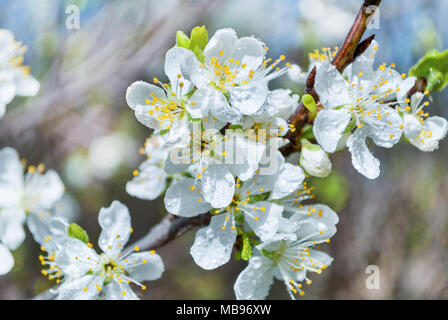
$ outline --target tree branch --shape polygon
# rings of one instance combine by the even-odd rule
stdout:
[[[159,223],[152,228],[150,230],[147,234],[125,250],[132,250],[136,245],[142,250],[156,249],[179,237],[198,226],[208,225],[211,217],[209,213],[201,214],[201,215],[189,218],[182,217],[178,217],[168,213]]]
[[[367,9],[371,6],[379,6],[382,0],[365,0],[362,4],[354,23],[349,31],[343,44],[333,60],[332,63],[340,73],[358,56],[366,50],[374,38],[374,35],[361,42],[361,38],[366,30],[368,18],[373,15],[375,11]],[[308,117],[309,112],[302,102],[301,102],[295,112],[290,116],[289,121],[290,124],[294,125],[295,131],[289,131],[286,137],[289,141],[289,144],[281,148],[281,152],[285,156],[300,150],[300,136],[305,125],[313,122]],[[307,79],[305,93],[311,94],[318,104],[319,98],[314,88],[314,85],[316,72],[316,68],[313,68]]]

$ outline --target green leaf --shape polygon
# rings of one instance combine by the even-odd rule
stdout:
[[[206,29],[204,25],[200,27],[196,27],[192,29],[190,37],[190,44],[189,49],[193,50],[195,48],[199,48],[199,50],[203,51],[208,42],[208,34]]]
[[[316,139],[315,138],[313,131],[313,126],[309,125],[308,125],[303,129],[302,133],[302,137],[305,139],[310,140]]]
[[[188,49],[190,45],[190,40],[188,36],[182,31],[177,31],[176,36],[176,45],[183,48]]]
[[[83,242],[87,244],[89,242],[89,238],[87,232],[81,227],[77,224],[75,223],[71,223],[73,224],[70,224],[67,230],[68,236],[82,241]]]
[[[432,50],[425,54],[425,56],[420,59],[417,64],[412,67],[409,72],[409,76],[424,77],[427,81],[427,89],[430,91],[440,91],[445,88],[446,85],[448,85],[448,50],[441,52],[437,50]]]
[[[250,239],[248,234],[246,233],[245,232],[242,236],[243,246],[241,253],[241,258],[245,261],[247,261],[251,258],[253,254],[252,247],[250,243]]]
[[[316,116],[316,103],[312,95],[310,94],[306,94],[302,96],[302,101],[305,106],[310,112],[310,116],[313,120]]]

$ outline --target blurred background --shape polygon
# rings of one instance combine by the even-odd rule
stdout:
[[[175,44],[175,31],[182,30],[188,34],[193,26],[206,25],[210,36],[219,28],[232,27],[241,35],[256,35],[268,45],[271,57],[285,54],[288,60],[307,68],[308,53],[316,48],[341,44],[361,4],[362,0],[245,0],[207,1],[203,0],[125,1],[0,0],[0,28],[10,29],[17,39],[29,47],[24,59],[34,76],[42,82],[37,96],[28,99],[17,97],[7,108],[6,116],[0,122],[0,147],[13,146],[31,163],[43,163],[59,172],[71,196],[78,223],[86,229],[95,243],[100,231],[97,221],[98,210],[116,198],[126,204],[131,211],[135,232],[131,241],[145,234],[164,214],[161,201],[143,201],[127,195],[124,184],[132,178],[132,172],[145,157],[138,153],[150,131],[136,120],[125,100],[125,90],[134,80],[166,79],[163,73],[164,53]],[[339,214],[338,232],[325,250],[335,257],[333,264],[320,275],[311,274],[312,283],[303,299],[433,299],[448,298],[448,174],[447,170],[448,140],[443,140],[435,153],[426,154],[403,142],[391,150],[375,148],[375,154],[381,161],[381,176],[373,182],[361,176],[352,168],[348,152],[335,154],[332,158],[334,173],[326,179],[314,179],[318,201],[331,205]],[[377,64],[395,62],[400,72],[406,72],[428,49],[446,49],[448,41],[447,1],[421,0],[404,2],[384,0],[380,8],[379,29],[367,31],[366,36],[375,33],[380,44]],[[157,251],[166,264],[166,271],[160,280],[149,283],[148,290],[140,294],[143,299],[234,299],[233,282],[245,265],[244,261],[234,261],[214,271],[205,271],[195,265],[188,252],[195,232],[191,232]],[[39,248],[29,233],[27,239],[15,253],[16,265],[12,272],[0,278],[0,299],[30,298],[55,284],[40,275]],[[448,117],[448,91],[434,94],[430,114]],[[65,10],[70,4],[80,7],[80,30],[67,30]],[[380,271],[380,290],[368,290],[365,284],[368,265],[377,265]],[[304,89],[284,77],[271,84],[271,88],[288,87],[299,93]],[[277,282],[271,290],[270,299],[288,299],[283,283]]]

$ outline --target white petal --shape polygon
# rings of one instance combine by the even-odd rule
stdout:
[[[195,240],[190,250],[190,252],[196,264],[204,269],[209,270],[214,269],[228,262],[230,258],[232,250],[236,237],[236,230],[232,229],[231,226],[233,222],[229,221],[225,230],[222,229],[226,222],[226,214],[219,214],[221,215],[211,217],[210,225],[197,231]]]
[[[365,131],[368,137],[372,139],[376,145],[387,148],[390,148],[400,140],[402,133],[402,128],[403,123],[402,119],[396,110],[390,107],[382,106],[380,110],[373,114],[365,116],[363,118],[365,122]]]
[[[192,51],[187,49],[176,46],[167,51],[165,58],[165,72],[169,79],[172,87],[173,92],[177,92],[180,88],[178,83],[183,82],[182,93],[185,94],[189,92],[192,88],[192,84],[187,80],[183,76],[183,71],[186,66],[191,67],[191,64],[195,64],[197,68],[200,64]],[[181,75],[180,79],[177,75]]]
[[[104,289],[105,296],[107,300],[139,300],[138,296],[135,293],[128,284],[129,283],[124,282],[120,283],[118,281],[114,280],[106,285]]]
[[[197,193],[198,187],[191,190],[195,183],[195,180],[190,178],[185,178],[171,184],[165,195],[164,202],[166,210],[175,215],[186,217],[192,217],[208,211],[212,208],[203,198],[203,194]]]
[[[412,144],[420,150],[427,152],[431,152],[438,149],[439,141],[443,139],[446,136],[448,127],[447,120],[441,117],[434,116],[427,118],[424,122],[420,135],[413,139],[410,139],[411,144]]]
[[[239,178],[243,181],[250,179],[255,173],[258,167],[265,150],[265,145],[257,141],[252,140],[245,137],[237,133],[231,141],[233,142],[233,150],[235,150],[235,158],[232,164],[228,165],[233,174]],[[226,142],[229,143],[229,140]]]
[[[155,164],[149,159],[145,160],[139,168],[139,174],[126,184],[126,189],[127,193],[140,199],[149,200],[153,200],[157,198],[165,189],[166,185],[166,179],[167,175],[165,171],[156,164]]]
[[[407,138],[410,139],[416,138],[420,133],[422,129],[422,125],[418,119],[417,118],[417,117],[412,114],[406,114],[403,116],[404,128],[404,133]]]
[[[235,295],[238,300],[262,300],[266,298],[273,282],[274,272],[274,264],[271,260],[263,256],[255,256],[250,259],[247,267],[241,272],[236,280],[234,287]]]
[[[328,206],[320,204],[306,205],[303,209],[299,209],[288,220],[290,224],[296,226],[296,230],[295,231],[298,239],[306,239],[310,241],[316,240],[320,242],[332,237],[335,234],[336,230],[335,226],[339,221],[338,215]]]
[[[209,103],[211,110],[212,115],[221,121],[234,123],[238,122],[241,118],[241,113],[235,108],[231,107],[227,101],[226,97],[222,93],[217,90],[213,89],[209,89],[209,99],[210,99]]]
[[[0,243],[0,276],[5,274],[7,273],[13,268],[14,264],[14,259],[12,255],[6,246]]]
[[[302,183],[305,178],[305,175],[302,169],[298,166],[293,165],[289,163],[285,163],[283,168],[278,176],[274,184],[270,197],[270,199],[279,199],[284,197],[290,194],[296,190]]]
[[[27,216],[27,224],[28,228],[32,234],[35,241],[41,245],[49,253],[55,252],[57,243],[62,241],[68,238],[67,231],[68,223],[62,218],[53,218],[48,216],[42,217],[35,214],[31,214]],[[51,237],[49,241],[49,237]]]
[[[40,210],[48,210],[53,209],[55,203],[61,199],[64,193],[65,188],[58,174],[53,170],[49,170],[43,175],[36,173],[27,175],[25,181],[25,201],[30,211],[36,213]]]
[[[220,56],[220,50],[223,54],[223,58],[229,58],[233,56],[235,52],[236,48],[236,44],[238,40],[236,33],[233,29],[227,28],[223,29],[218,29],[215,33],[210,39],[208,43],[204,49],[205,61],[207,63],[209,63],[211,58]]]
[[[347,127],[351,119],[351,113],[341,110],[321,110],[318,114],[315,120],[313,128],[313,132],[318,142],[326,152],[333,153],[337,149],[338,143]]]
[[[368,148],[366,142],[366,133],[361,129],[357,129],[355,133],[350,136],[347,141],[347,145],[351,154],[352,162],[355,169],[360,173],[370,179],[374,179],[378,177],[380,172],[380,164],[379,160],[374,157]]]
[[[9,207],[18,203],[20,197],[23,191],[23,167],[19,158],[17,151],[9,147],[6,147],[0,150],[0,207]]]
[[[79,240],[74,238],[67,238],[58,244],[58,249],[55,254],[55,263],[62,271],[66,275],[70,277],[78,277],[82,276],[88,272],[90,268],[98,268],[97,262],[99,261],[99,257],[95,251],[87,246],[88,245]]]
[[[119,201],[114,200],[110,207],[104,208],[106,207],[101,208],[99,213],[98,220],[102,230],[98,242],[99,245],[102,250],[110,255],[114,256],[118,255],[124,247],[124,245],[128,242],[131,232],[131,218],[127,207]]]
[[[154,116],[152,116],[148,113],[151,108],[152,110],[152,105],[151,107],[146,105],[137,105],[134,113],[137,120],[141,123],[147,127],[156,130],[160,130],[164,128],[162,126],[158,119]],[[166,121],[166,124],[169,125],[169,121]]]
[[[321,64],[317,70],[315,79],[315,83],[314,87],[319,96],[321,104],[327,109],[331,109],[335,107],[350,103],[351,101],[349,90],[349,86],[347,82],[333,65],[327,62]]]
[[[247,73],[251,70],[256,70],[261,64],[264,58],[265,52],[264,47],[262,42],[253,37],[241,37],[236,43],[236,50],[233,56],[235,60],[240,60],[242,66],[244,64],[247,66],[242,70],[248,70]]]
[[[278,229],[282,215],[283,207],[273,203],[265,201],[260,201],[262,202],[257,202],[244,207],[243,209],[245,213],[245,221],[255,233],[262,241],[266,240],[274,236]]]
[[[122,263],[123,267],[132,279],[140,282],[143,281],[149,281],[159,279],[164,271],[164,265],[161,258],[158,254],[147,252],[135,252],[130,255],[127,259],[129,263]]]
[[[23,226],[25,219],[25,213],[22,209],[18,208],[9,208],[7,209],[0,209],[0,241],[12,250],[17,249],[21,244],[25,238],[25,232]]]
[[[26,74],[21,70],[18,70],[15,77],[16,93],[16,95],[21,96],[32,96],[36,95],[40,87],[40,83],[33,76]]]
[[[203,195],[205,200],[210,203],[213,208],[222,208],[228,206],[232,201],[235,190],[235,179],[234,177],[226,165],[217,165],[209,165],[206,169],[203,175],[202,180],[202,189],[201,191]]]
[[[186,109],[191,116],[191,117],[196,119],[204,117],[208,115],[211,105],[214,101],[213,100],[215,94],[214,90],[211,90],[207,88],[198,89],[191,97],[188,101],[187,106],[186,104]]]
[[[302,71],[300,67],[296,64],[292,64],[288,70],[288,76],[291,81],[301,84],[305,84],[308,76],[308,73]]]
[[[232,107],[238,109],[242,114],[247,115],[251,115],[257,112],[262,106],[265,102],[268,94],[268,89],[267,82],[263,80],[258,81],[254,81],[247,84],[243,84],[239,86],[232,87],[229,89],[230,97],[229,101]]]
[[[97,286],[102,287],[103,278],[97,276],[91,275],[87,275],[75,278],[70,278],[63,283],[59,289],[58,292],[57,300],[95,300],[98,296],[100,292],[97,290]]]
[[[147,83],[143,81],[136,81],[127,88],[126,95],[126,100],[130,108],[134,110],[139,106],[146,106],[146,100],[151,98],[151,94],[153,94],[157,97],[164,99],[166,99],[166,95],[163,89],[154,85]]]

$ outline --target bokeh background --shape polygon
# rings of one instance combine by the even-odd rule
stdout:
[[[239,35],[255,35],[268,44],[271,56],[286,55],[288,60],[307,68],[307,53],[316,48],[341,44],[359,8],[361,0],[245,0],[207,1],[203,0],[125,1],[0,0],[0,27],[12,30],[17,38],[29,47],[24,63],[31,65],[31,71],[41,82],[41,89],[37,96],[28,99],[17,98],[8,107],[5,118],[0,121],[0,147],[13,146],[31,163],[42,163],[60,172],[68,192],[76,201],[73,207],[78,223],[84,227],[95,242],[99,234],[97,216],[99,209],[117,199],[129,206],[132,216],[136,240],[164,215],[161,201],[143,201],[127,195],[124,188],[133,171],[144,158],[138,151],[150,131],[135,120],[134,115],[125,102],[125,90],[134,80],[150,80],[154,75],[164,80],[163,69],[164,54],[174,43],[176,30],[190,31],[193,26],[205,24],[211,36],[217,28],[228,27],[236,29]],[[339,213],[338,232],[326,249],[336,260],[322,275],[311,275],[313,282],[303,299],[416,299],[448,298],[448,175],[447,168],[448,140],[444,140],[436,152],[426,154],[403,142],[391,150],[375,148],[375,155],[381,159],[381,176],[373,182],[361,176],[352,168],[348,152],[333,155],[334,174],[325,179],[314,179],[318,201],[329,204]],[[443,49],[448,46],[447,1],[426,0],[406,1],[384,0],[380,8],[380,29],[367,31],[367,35],[375,33],[380,44],[378,62],[396,63],[399,71],[405,72],[427,51],[434,48]],[[205,271],[196,266],[188,253],[195,233],[191,232],[157,251],[164,259],[166,270],[162,279],[149,284],[149,289],[140,296],[146,299],[234,299],[233,284],[237,275],[246,266],[244,261],[234,261],[214,271]],[[0,278],[0,299],[29,298],[54,285],[40,274],[39,249],[29,234],[24,244],[15,252],[16,266],[11,273]],[[65,27],[66,7],[73,4],[81,9],[80,30],[69,30]],[[380,270],[380,290],[368,290],[365,285],[367,265],[377,265]],[[448,117],[447,92],[433,94],[432,114]],[[272,87],[288,87],[299,93],[304,89],[285,77],[272,83]],[[283,283],[275,283],[269,299],[288,299]]]

